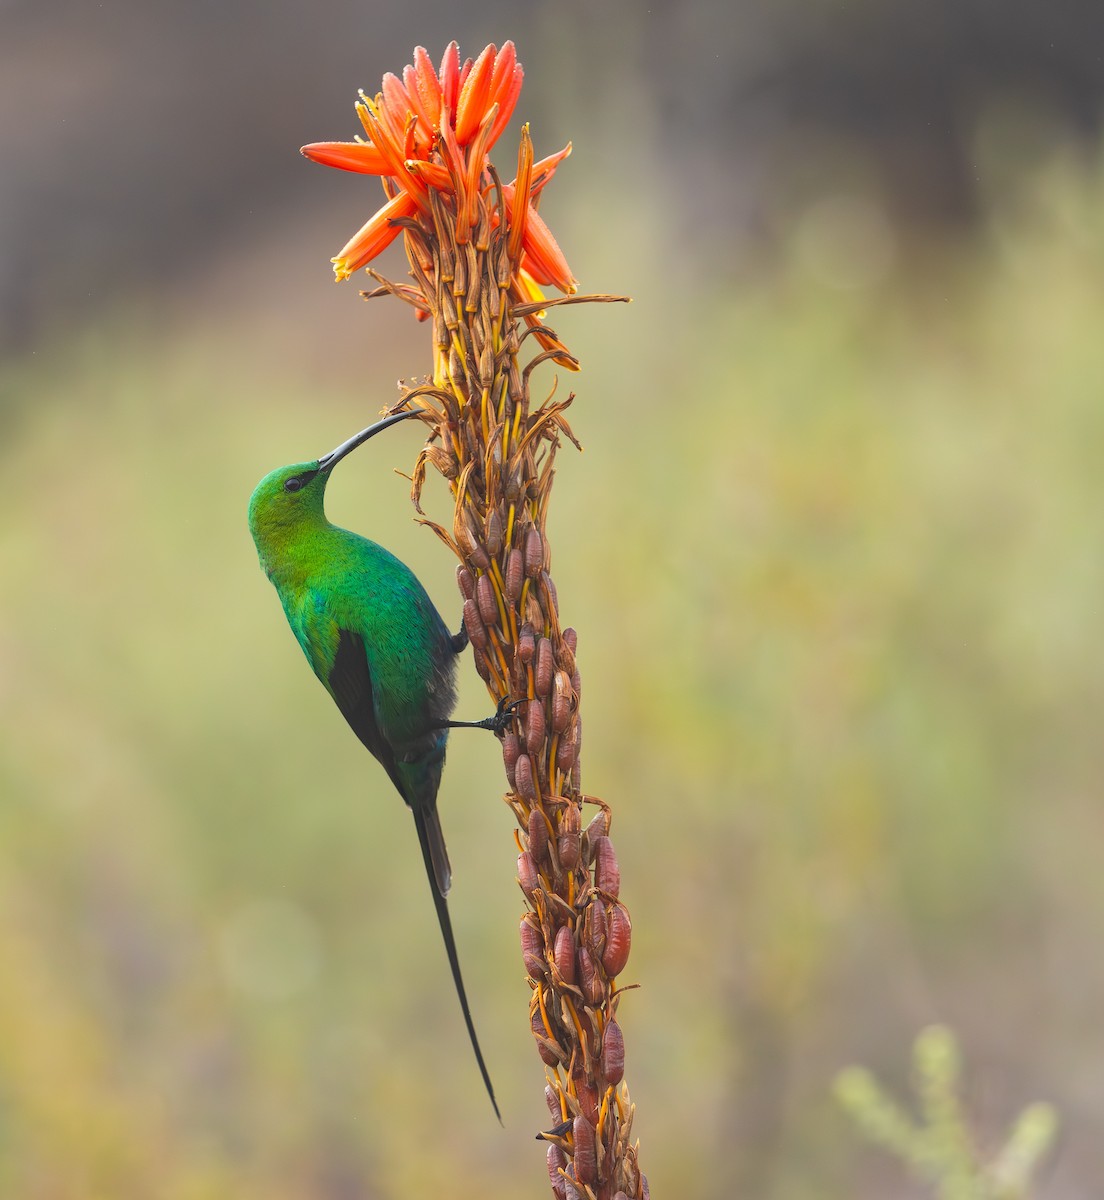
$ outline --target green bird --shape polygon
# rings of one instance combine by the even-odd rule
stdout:
[[[266,475],[255,488],[249,503],[249,525],[263,569],[275,587],[291,629],[313,670],[358,738],[381,764],[413,815],[455,986],[479,1069],[496,1114],[501,1118],[468,1005],[446,901],[452,875],[436,804],[450,727],[476,727],[502,731],[511,719],[512,707],[502,703],[494,717],[475,722],[453,722],[456,657],[468,644],[466,630],[451,634],[420,582],[407,566],[378,544],[330,523],[324,512],[324,492],[333,467],[352,451],[383,430],[416,414],[405,410],[373,424],[317,460],[285,466]]]

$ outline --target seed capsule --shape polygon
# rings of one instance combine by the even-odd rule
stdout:
[[[542,978],[546,972],[546,966],[543,951],[543,939],[540,931],[527,916],[520,921],[520,935],[522,950],[523,962],[530,977],[538,980]]]
[[[594,876],[595,886],[611,899],[618,899],[621,880],[619,866],[614,848],[608,836],[600,836],[594,840],[593,851],[595,867]]]
[[[564,773],[571,770],[577,758],[577,721],[576,726],[567,729],[559,738],[556,751],[556,768]]]
[[[557,591],[553,580],[547,571],[543,571],[541,575],[541,579],[553,613],[558,613],[558,602]]]
[[[602,807],[589,823],[585,831],[592,848],[598,837],[608,836],[610,825],[610,815],[608,810]]]
[[[608,1085],[615,1085],[620,1082],[624,1075],[625,1053],[623,1034],[616,1019],[611,1019],[605,1027],[600,1058],[600,1067],[602,1076]]]
[[[527,664],[532,661],[536,650],[536,639],[533,627],[529,623],[524,623],[519,631],[517,649],[517,655],[521,662]]]
[[[550,695],[554,665],[552,644],[549,638],[541,636],[537,648],[534,687],[537,695],[542,697]]]
[[[597,1174],[596,1165],[595,1128],[586,1117],[581,1114],[575,1118],[573,1126],[573,1159],[576,1177],[583,1183],[590,1184],[596,1182]]]
[[[565,1169],[565,1175],[563,1179],[565,1187],[565,1200],[583,1200],[583,1195],[575,1184],[575,1176],[573,1164],[569,1164]]]
[[[588,1081],[583,1073],[579,1073],[574,1076],[574,1085],[576,1098],[583,1115],[593,1126],[597,1122],[599,1111],[598,1099],[599,1095],[597,1087]]]
[[[554,1144],[549,1144],[547,1152],[547,1167],[551,1188],[558,1200],[567,1200],[566,1182],[560,1171],[566,1167],[566,1157],[560,1147]]]
[[[530,700],[527,706],[526,717],[526,745],[531,755],[536,755],[544,745],[546,735],[544,711],[542,703],[538,700]]]
[[[523,797],[530,800],[534,799],[536,794],[531,760],[527,754],[520,754],[515,765],[515,784],[517,792]]]
[[[546,1103],[553,1121],[558,1124],[563,1118],[563,1111],[560,1102],[558,1093],[550,1085],[546,1085],[545,1090],[545,1095]]]
[[[503,520],[500,509],[496,507],[490,510],[486,517],[484,527],[486,548],[492,558],[497,557],[502,548],[504,535]]]
[[[497,625],[499,617],[498,606],[492,581],[489,575],[485,574],[478,577],[476,581],[476,598],[479,614],[486,626],[493,627]]]
[[[473,661],[480,678],[486,682],[490,680],[490,669],[484,651],[477,648],[473,648]]]
[[[539,876],[537,868],[531,854],[527,851],[523,851],[517,858],[518,881],[524,893],[530,898],[539,885]]]
[[[581,844],[580,821],[580,812],[578,804],[568,804],[560,819],[557,848],[561,866],[566,870],[573,870],[579,862]]]
[[[627,910],[618,901],[610,906],[607,919],[608,923],[605,949],[601,959],[603,967],[610,978],[617,976],[624,968],[628,960],[631,942],[631,924]]]
[[[600,962],[605,950],[608,928],[608,923],[604,904],[600,902],[594,902],[588,905],[584,917],[584,940],[589,950],[596,962]]]
[[[571,929],[565,924],[557,932],[554,944],[554,959],[557,971],[564,983],[573,985],[575,981],[575,947]]]
[[[548,832],[546,822],[540,810],[534,807],[530,812],[527,823],[528,841],[528,849],[535,862],[539,863],[547,857]]]
[[[571,716],[572,694],[570,677],[564,670],[558,670],[554,674],[551,710],[551,720],[552,728],[555,733],[562,733],[567,727]]]
[[[462,596],[466,599],[474,599],[475,595],[475,585],[474,578],[471,571],[465,565],[458,565],[456,572],[457,582]]]
[[[642,1200],[650,1200],[650,1189],[647,1176],[641,1172],[640,1178],[641,1180],[641,1184]]]
[[[505,578],[506,593],[511,602],[515,603],[519,600],[523,586],[524,574],[524,559],[522,551],[516,547],[510,550],[506,563]]]
[[[547,1066],[555,1066],[560,1062],[560,1056],[548,1044],[548,1034],[545,1028],[540,1008],[536,1006],[531,1019],[531,1025],[534,1036],[537,1040],[538,1053]]]
[[[562,632],[562,636],[564,641],[573,654],[577,654],[578,642],[578,634],[574,627],[567,627]]]
[[[576,953],[577,980],[586,1002],[592,1007],[596,1007],[600,1002],[604,994],[605,986],[601,976],[589,951],[585,946],[578,946]]]
[[[463,620],[470,641],[474,648],[481,650],[486,649],[488,643],[486,629],[480,618],[476,603],[473,599],[465,599],[463,607]]]
[[[525,573],[531,578],[535,578],[543,567],[543,545],[540,532],[535,527],[531,527],[527,532],[524,544],[524,561]]]
[[[504,734],[502,741],[502,751],[505,770],[511,789],[517,790],[515,770],[520,751],[520,746],[518,736],[512,729]]]

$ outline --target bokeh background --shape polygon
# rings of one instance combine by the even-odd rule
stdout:
[[[1037,1190],[1053,1200],[1098,1194],[1104,1175],[1104,871],[1101,613],[1104,609],[1104,230],[1100,132],[1104,9],[1088,0],[732,3],[312,3],[8,0],[0,6],[0,1012],[0,1195],[18,1200],[291,1200],[544,1195],[542,1073],[528,1033],[510,819],[492,739],[455,736],[441,801],[456,875],[452,906],[473,1006],[506,1121],[499,1129],[481,1092],[445,968],[409,816],[308,673],[256,561],[243,518],[251,487],[270,467],[329,450],[429,367],[424,332],[403,309],[332,284],[327,260],[376,205],[376,182],[311,166],[295,153],[301,142],[354,134],[353,94],[409,61],[412,46],[516,40],[528,76],[518,115],[531,121],[539,154],[575,142],[542,206],[585,290],[631,292],[633,306],[563,310],[555,326],[584,363],[572,422],[587,452],[562,452],[551,530],[563,616],[580,630],[588,789],[611,802],[635,942],[621,1011],[643,1160],[656,1196],[814,1200],[924,1195],[893,1162],[864,1147],[830,1095],[839,1068],[862,1062],[903,1093],[912,1037],[933,1019],[955,1028],[969,1064],[965,1093],[980,1144],[991,1147],[1028,1100],[1056,1103],[1064,1131]],[[421,440],[402,428],[359,455],[330,488],[333,519],[376,536],[414,566],[445,612],[460,613],[448,555],[412,519],[404,480]],[[481,716],[487,700],[468,669],[461,712]],[[512,129],[497,158],[512,175]]]

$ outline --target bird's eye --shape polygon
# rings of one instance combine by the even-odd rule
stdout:
[[[284,482],[284,491],[293,493],[299,491],[302,486],[302,480],[297,477],[291,477]]]

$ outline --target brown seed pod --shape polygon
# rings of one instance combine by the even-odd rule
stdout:
[[[573,870],[579,862],[581,845],[580,820],[580,809],[578,804],[568,803],[559,821],[557,849],[561,866],[566,870]]]
[[[587,1184],[594,1184],[597,1178],[596,1161],[595,1132],[594,1127],[586,1117],[581,1114],[575,1118],[573,1125],[573,1161],[577,1180]]]
[[[558,734],[563,732],[569,723],[572,709],[572,693],[570,677],[565,671],[559,670],[554,673],[551,709],[551,723],[553,731]]]
[[[529,976],[534,979],[540,979],[546,974],[546,964],[543,952],[543,939],[540,929],[534,925],[532,918],[528,916],[520,921],[520,936],[522,949],[523,961]]]
[[[515,765],[515,784],[517,792],[523,797],[529,800],[535,800],[536,792],[531,759],[525,754],[520,754]]]
[[[475,595],[475,586],[474,577],[469,569],[462,564],[457,566],[456,573],[457,582],[461,593],[464,599],[474,599]]]
[[[605,991],[605,984],[590,952],[585,946],[578,946],[576,953],[576,963],[578,984],[588,1005],[595,1008],[600,1003]]]
[[[478,674],[483,681],[489,681],[490,677],[490,668],[484,651],[477,648],[473,648],[473,661]]]
[[[548,833],[547,824],[543,815],[539,809],[533,808],[529,814],[527,825],[528,839],[528,850],[538,864],[547,857]]]
[[[606,946],[601,959],[603,967],[610,978],[617,976],[624,969],[629,956],[631,941],[631,922],[627,911],[622,904],[616,902],[610,906],[607,916],[607,929]]]
[[[590,1082],[582,1071],[576,1071],[573,1076],[573,1084],[576,1098],[582,1113],[592,1125],[596,1124],[599,1110],[598,1098],[599,1094],[596,1086]]]
[[[558,598],[555,584],[550,575],[547,571],[543,571],[541,575],[541,579],[549,601],[552,612],[558,613]]]
[[[505,770],[511,789],[517,790],[515,771],[516,763],[520,753],[520,743],[517,735],[512,729],[504,734],[502,741],[502,751]]]
[[[524,577],[524,560],[522,551],[516,547],[511,549],[507,557],[505,573],[505,585],[506,593],[511,602],[516,604],[521,594]]]
[[[602,1077],[608,1085],[615,1085],[620,1082],[624,1075],[625,1053],[623,1034],[616,1019],[611,1019],[605,1027],[600,1058],[600,1068]]]
[[[546,637],[541,637],[537,646],[536,665],[534,681],[534,688],[537,695],[541,697],[550,695],[551,691],[554,666],[553,649],[550,639]]]
[[[517,861],[518,879],[520,885],[526,896],[531,898],[534,892],[540,885],[538,870],[531,854],[527,851],[523,851],[518,857]]]
[[[596,901],[589,904],[584,915],[584,940],[591,954],[598,963],[602,960],[606,946],[608,930],[608,923],[605,906],[601,901]]]
[[[481,650],[485,650],[488,644],[486,628],[480,618],[478,609],[475,601],[471,599],[465,599],[463,607],[463,621],[470,641],[474,648]]]
[[[493,583],[489,575],[483,573],[476,581],[476,598],[479,614],[487,628],[497,626],[499,618],[498,606]]]
[[[572,689],[575,696],[576,706],[581,702],[581,675],[577,668],[572,674]]]
[[[562,632],[562,637],[565,643],[573,655],[577,654],[578,644],[578,634],[574,627],[567,627]]]
[[[641,1186],[641,1200],[650,1200],[650,1189],[647,1176],[641,1172],[640,1176]]]
[[[567,1193],[566,1182],[561,1172],[566,1166],[567,1160],[561,1148],[555,1144],[549,1144],[547,1152],[547,1167],[551,1188],[558,1200],[567,1200]]]
[[[563,1118],[563,1112],[557,1091],[549,1085],[545,1086],[545,1095],[546,1103],[553,1121],[558,1124]]]
[[[531,1025],[534,1036],[537,1040],[538,1053],[547,1066],[556,1066],[561,1060],[561,1056],[548,1044],[549,1040],[539,1006],[534,1008],[531,1020]]]
[[[537,755],[544,745],[546,734],[544,708],[540,700],[530,700],[526,707],[526,745],[531,755]]]
[[[531,662],[536,651],[536,637],[532,624],[524,623],[519,631],[517,649],[517,655],[521,662],[527,664]]]
[[[592,845],[599,836],[608,836],[610,825],[610,814],[608,809],[602,807],[589,823],[586,829],[586,833],[590,839]]]
[[[554,961],[558,972],[564,983],[571,985],[575,984],[575,946],[571,929],[565,924],[557,932],[554,944]]]
[[[540,572],[543,566],[543,545],[540,531],[535,527],[530,527],[526,534],[524,545],[524,560],[525,574],[534,579]]]
[[[493,559],[497,557],[503,546],[504,532],[503,518],[500,508],[494,507],[488,513],[484,524],[486,549]]]
[[[564,773],[570,771],[574,765],[577,757],[577,728],[578,722],[573,726],[564,731],[557,742],[556,757],[556,768]]]
[[[593,841],[593,854],[595,866],[594,877],[595,886],[611,899],[618,899],[621,879],[619,866],[614,848],[608,836],[600,836]]]

